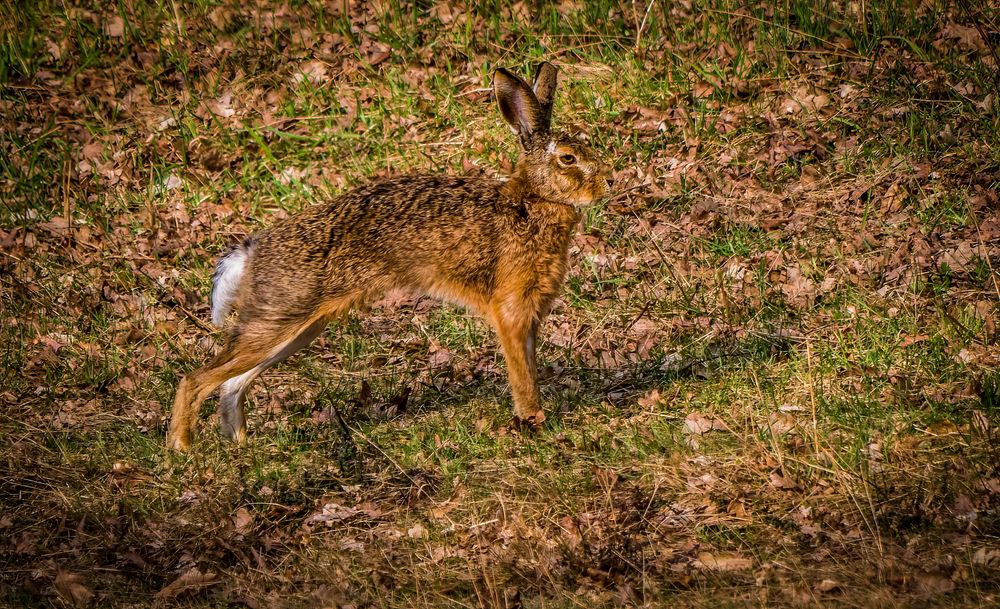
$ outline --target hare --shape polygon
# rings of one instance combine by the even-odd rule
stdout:
[[[212,279],[212,320],[221,327],[229,311],[235,307],[239,318],[229,329],[225,346],[207,365],[188,374],[178,386],[167,437],[168,447],[183,451],[190,446],[201,403],[220,385],[219,414],[222,435],[240,442],[247,436],[243,400],[249,385],[262,372],[310,343],[331,320],[393,288],[401,288],[457,302],[485,317],[498,334],[507,364],[516,420],[535,427],[544,420],[536,378],[535,336],[567,274],[569,245],[580,218],[578,209],[606,195],[611,183],[609,168],[585,144],[549,130],[558,69],[548,63],[541,63],[531,87],[508,70],[496,70],[492,89],[504,119],[519,137],[522,153],[509,180],[439,175],[407,175],[376,181],[289,217],[233,246],[218,262]]]

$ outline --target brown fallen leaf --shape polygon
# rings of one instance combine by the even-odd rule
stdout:
[[[58,595],[66,602],[75,606],[81,607],[89,604],[94,596],[92,591],[83,584],[83,579],[81,575],[63,571],[58,571],[53,583]]]
[[[911,583],[914,590],[923,595],[930,596],[934,596],[950,592],[955,589],[955,582],[950,578],[941,574],[925,572],[916,572]]]
[[[441,367],[446,366],[451,363],[453,355],[448,348],[435,341],[431,341],[429,349],[429,363],[435,367]]]
[[[996,568],[1000,566],[1000,549],[996,549],[981,547],[974,553],[972,561],[976,566]]]
[[[640,407],[647,409],[651,409],[661,404],[664,399],[659,389],[653,389],[642,397],[638,398],[637,402]]]
[[[948,269],[955,273],[967,273],[975,270],[978,262],[996,254],[998,249],[991,247],[987,247],[976,244],[970,241],[962,241],[956,246],[945,250],[941,253],[937,262],[938,266],[947,265]]]
[[[914,344],[919,343],[925,341],[929,339],[928,335],[920,334],[922,335],[908,335],[904,337],[899,346],[900,348],[904,348]]]
[[[710,418],[699,412],[691,412],[685,419],[685,429],[690,433],[697,435],[703,435],[713,430],[724,431],[728,431],[728,427],[719,419]]]
[[[253,518],[248,509],[244,507],[240,507],[235,512],[232,520],[233,520],[234,527],[237,532],[243,534],[249,531],[253,522]]]
[[[323,62],[316,60],[312,60],[300,65],[297,70],[292,76],[292,82],[296,84],[306,81],[315,85],[320,85],[326,81],[328,72],[327,67]]]
[[[831,579],[825,579],[818,583],[815,588],[817,592],[825,593],[832,592],[839,590],[843,585],[838,582]]]
[[[428,535],[427,529],[418,523],[408,529],[407,532],[408,537],[415,539],[426,538]]]
[[[768,419],[768,426],[771,432],[775,436],[780,436],[785,434],[794,429],[798,424],[795,416],[786,412],[775,412],[770,415]]]
[[[699,552],[696,565],[699,562],[701,568],[714,571],[733,571],[747,569],[752,567],[753,563],[752,559],[734,554],[714,554],[710,552]]]
[[[788,97],[783,100],[780,105],[779,110],[781,114],[795,114],[804,109],[810,111],[816,112],[826,107],[831,101],[829,95],[823,92],[811,92],[808,86],[803,85],[799,87]]]
[[[597,482],[599,487],[606,493],[610,494],[619,480],[618,472],[611,468],[595,468],[594,473],[594,477]]]
[[[797,483],[792,479],[777,472],[772,472],[769,477],[770,484],[776,488],[783,490],[793,490],[798,487]]]
[[[958,433],[959,429],[957,425],[950,421],[944,420],[931,424],[924,430],[926,434],[933,436],[944,436]]]
[[[734,517],[743,518],[747,516],[746,504],[740,499],[733,499],[727,507],[726,512]]]
[[[881,203],[881,210],[883,214],[894,213],[900,209],[908,194],[902,186],[900,180],[895,180],[890,186],[882,198]]]
[[[50,221],[38,224],[38,227],[49,233],[55,237],[62,237],[67,236],[71,233],[72,227],[63,216],[57,216],[52,218]]]
[[[799,266],[789,266],[786,270],[784,281],[780,288],[790,304],[801,308],[805,308],[812,305],[816,295],[817,287],[814,281],[804,274]]]
[[[459,24],[464,23],[466,15],[463,7],[451,2],[436,2],[429,11],[430,16],[439,20],[443,25],[447,25],[453,22],[457,22]]]
[[[124,33],[124,22],[122,18],[116,15],[107,21],[104,25],[102,29],[105,34],[110,37],[122,37]]]
[[[305,524],[310,525],[330,523],[338,522],[356,516],[362,512],[354,507],[344,506],[335,502],[331,502],[325,504],[319,513],[314,513],[306,519]]]
[[[217,583],[217,575],[213,572],[202,573],[197,567],[192,567],[186,571],[180,576],[158,592],[154,597],[160,600],[168,600],[176,598],[183,594],[192,593]]]
[[[950,23],[941,28],[939,36],[939,40],[955,40],[959,49],[970,51],[986,51],[988,48],[977,30],[972,27],[954,23]]]
[[[382,63],[391,56],[391,52],[386,48],[376,50],[369,56],[369,64],[372,66],[376,66]]]

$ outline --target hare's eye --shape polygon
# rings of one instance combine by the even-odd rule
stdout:
[[[559,159],[562,165],[571,165],[575,164],[577,160],[575,156],[571,154],[562,154]]]

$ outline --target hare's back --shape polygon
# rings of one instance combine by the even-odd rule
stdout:
[[[254,236],[253,266],[255,283],[267,285],[273,281],[296,285],[307,290],[326,284],[341,284],[337,277],[350,278],[352,282],[380,281],[383,277],[410,275],[410,280],[419,282],[418,276],[428,271],[455,277],[462,276],[477,282],[486,281],[496,264],[500,243],[516,213],[500,193],[500,183],[489,179],[432,175],[405,175],[368,184],[343,194],[326,203],[313,206]]]

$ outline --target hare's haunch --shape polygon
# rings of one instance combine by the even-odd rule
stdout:
[[[221,326],[231,308],[239,313],[222,351],[205,366],[187,375],[178,386],[167,438],[168,446],[182,451],[189,447],[201,403],[218,387],[222,434],[241,441],[247,432],[242,400],[248,387],[260,373],[310,343],[332,319],[395,288],[414,290],[460,303],[484,316],[497,331],[507,362],[516,418],[533,426],[544,420],[536,382],[535,335],[566,275],[569,245],[579,219],[577,208],[605,195],[610,181],[608,168],[582,143],[550,132],[551,108],[556,85],[556,68],[545,62],[538,67],[533,88],[503,68],[495,72],[493,86],[502,115],[519,137],[523,152],[509,181],[435,175],[407,175],[371,183],[286,219],[232,247],[219,261],[213,278],[212,319]]]

